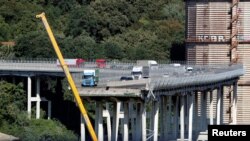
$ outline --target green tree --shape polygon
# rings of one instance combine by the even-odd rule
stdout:
[[[96,37],[98,29],[99,31],[100,29],[100,28],[98,24],[98,17],[96,11],[92,8],[88,6],[84,6],[77,8],[73,10],[70,14],[68,22],[68,24],[67,28],[65,32],[67,36],[70,35],[74,37],[78,36],[85,32],[85,31],[91,35],[91,36]]]
[[[57,121],[56,120],[32,119],[31,120],[27,118],[26,105],[26,100],[27,102],[26,96],[21,83],[17,85],[12,84],[4,81],[0,81],[0,90],[1,88],[0,95],[0,131],[9,134],[13,135],[19,138],[24,141],[42,141],[46,140],[61,141],[76,141],[77,139],[76,135],[71,131],[67,130],[64,125]]]
[[[102,44],[102,46],[105,50],[105,56],[110,59],[123,59],[125,57],[122,49],[119,45],[118,45],[114,43],[106,42]]]
[[[131,59],[148,58],[169,59],[169,51],[174,44],[182,45],[184,42],[184,29],[185,19],[184,2],[181,0],[160,0],[156,1],[140,0],[117,0],[99,1],[79,0],[65,1],[53,0],[49,1],[45,0],[32,0],[24,1],[4,0],[0,2],[0,28],[2,32],[0,34],[0,40],[14,40],[18,43],[14,50],[16,57],[55,57],[51,44],[45,31],[43,23],[34,16],[44,11],[51,27],[60,47],[63,51],[66,57],[75,58],[79,56],[86,59],[101,58]],[[114,57],[106,52],[112,47]],[[145,38],[141,43],[134,40]],[[149,49],[155,46],[155,49]],[[154,51],[149,54],[148,51]],[[153,55],[162,55],[160,56],[151,56]],[[141,54],[138,52],[146,52]]]
[[[34,31],[36,32],[31,32],[25,35],[24,35],[17,39],[17,44],[14,48],[15,55],[18,57],[35,58],[55,58],[56,56],[55,51],[54,53],[53,47],[48,37],[47,33],[39,31]]]
[[[0,124],[1,126],[2,122],[6,121],[10,123],[11,123],[18,120],[15,119],[18,119],[18,114],[19,112],[25,109],[26,97],[22,88],[22,86],[21,84],[17,85],[18,86],[2,81],[0,81],[0,90],[1,88],[0,95]],[[18,125],[18,122],[17,123]]]
[[[120,36],[111,37],[104,41],[111,44],[115,44],[118,48],[119,47],[121,51],[119,52],[123,52],[124,55],[121,54],[124,60],[125,59],[135,60],[138,59],[153,59],[158,60],[167,59],[169,54],[169,52],[170,44],[164,40],[159,39],[157,35],[152,31],[148,31],[140,29],[141,30],[130,30],[123,34],[118,35]]]
[[[35,22],[35,15],[33,15],[42,9],[41,6],[40,6],[28,1],[24,1],[6,0],[2,0],[0,3],[0,14],[3,18],[6,24],[7,23],[8,24],[10,28],[6,29],[10,34],[11,35],[8,40],[12,40],[16,38],[21,34],[25,34],[28,32],[34,31],[35,30],[37,26]]]
[[[12,33],[10,25],[5,22],[4,18],[0,15],[0,32],[1,30],[0,35],[0,41],[7,41],[11,39],[11,33]]]
[[[14,51],[12,50],[14,50],[13,46],[3,45],[1,46],[0,47],[0,58],[3,59],[11,59],[15,57]]]
[[[120,0],[114,1],[110,0],[112,1],[95,1],[93,2],[89,5],[80,7],[72,11],[66,33],[71,35],[76,36],[82,33],[84,30],[89,33],[90,36],[95,38],[98,42],[105,38],[121,33],[125,31],[127,27],[131,26],[134,22],[136,22],[138,18],[136,13],[137,11],[129,1]]]
[[[84,33],[74,38],[70,37],[67,38],[63,44],[66,46],[62,49],[65,56],[66,57],[80,58],[89,59],[103,58],[104,56],[104,50],[100,45],[96,43],[97,42],[86,33]]]

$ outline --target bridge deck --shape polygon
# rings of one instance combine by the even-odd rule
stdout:
[[[141,97],[142,95],[142,93],[140,89],[136,89],[120,88],[108,88],[110,89],[102,88],[81,88],[79,91],[81,97],[108,97],[112,96],[121,97]]]

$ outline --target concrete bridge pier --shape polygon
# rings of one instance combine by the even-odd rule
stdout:
[[[232,118],[232,124],[237,124],[237,84],[235,81],[233,84],[233,93],[232,108],[232,116],[231,114]]]
[[[103,131],[103,103],[102,101],[98,101],[96,102],[96,106],[95,121],[95,131],[97,135],[97,137],[99,141],[103,141],[104,138],[103,137],[104,132]]]
[[[28,76],[27,81],[27,98],[28,96],[27,101],[28,99],[27,106],[28,118],[31,118],[31,78],[32,77]]]
[[[51,101],[49,101],[45,98],[40,96],[40,78],[38,77],[36,77],[36,96],[34,97],[32,97],[32,80],[31,76],[28,76],[27,81],[27,101],[28,99],[27,106],[28,118],[31,118],[31,114],[32,102],[35,102],[36,104],[36,119],[39,119],[40,117],[40,104],[43,100],[44,101],[48,102],[48,119],[52,118],[51,117]]]
[[[180,93],[176,93],[173,95],[167,95],[161,96],[160,101],[158,102],[160,106],[160,118],[159,116],[160,121],[161,121],[159,125],[160,127],[160,134],[156,128],[152,128],[154,135],[152,140],[154,141],[158,141],[157,135],[159,134],[160,136],[159,140],[161,141],[170,140],[180,140],[182,141],[187,140],[192,141],[193,139],[193,134],[194,126],[196,122],[194,122],[194,109],[195,99],[194,101],[195,92],[184,92]],[[155,124],[158,124],[156,119],[154,118],[150,118],[151,123],[154,123],[152,127],[156,127]],[[153,107],[158,107],[153,102],[152,111],[158,111]],[[151,117],[155,117],[157,116],[157,112],[153,112]]]
[[[80,116],[80,123],[81,121],[80,126],[80,139],[81,141],[85,141],[86,137],[85,135],[86,133],[85,129],[86,131],[85,126],[85,124],[82,114]]]
[[[111,120],[110,107],[109,103],[106,103],[106,110],[103,111],[103,115],[106,119],[107,125],[107,141],[111,141]]]
[[[193,123],[194,119],[193,118],[194,110],[193,106],[194,108],[193,104],[194,106],[194,92],[191,92],[189,96],[188,94],[188,104],[189,102],[188,108],[189,112],[188,113],[188,118],[189,122],[188,126],[189,124],[188,131],[188,141],[192,141],[193,139],[193,135],[192,137],[193,131]]]
[[[158,126],[159,122],[158,123],[159,119],[159,103],[160,103],[157,99],[156,101],[152,101],[151,113],[150,117],[151,115],[150,120],[150,129],[151,133],[149,133],[148,137],[146,137],[153,141],[158,141],[158,128],[159,124]],[[151,138],[152,136],[152,140]]]
[[[126,102],[128,101],[122,102],[120,101],[112,102],[113,106],[113,109],[110,109],[110,105],[109,107],[110,102],[106,102],[106,109],[102,108],[104,104],[103,101],[96,101],[95,123],[95,131],[97,135],[98,139],[98,141],[103,141],[107,139],[109,141],[119,141],[117,140],[121,139],[124,141],[128,141],[132,139],[135,140],[146,141],[146,108],[144,103],[136,101],[132,102]],[[85,141],[86,138],[85,133],[85,124],[81,115],[81,141]],[[103,122],[106,117],[107,121],[107,136],[104,136],[104,127]],[[130,128],[129,124],[131,121],[131,127],[134,126],[132,127],[134,128]],[[129,133],[130,130],[133,130],[132,134]],[[119,133],[119,128],[121,134],[117,134]],[[111,116],[112,118],[112,125],[111,122]],[[155,118],[156,121],[159,118]],[[119,135],[123,135],[120,138]]]
[[[120,116],[121,102],[114,102],[114,106],[113,109],[114,107],[113,112],[113,116],[112,114],[113,118],[112,125],[111,131],[112,130],[111,136],[111,140],[113,141],[117,141],[118,140],[118,136],[119,122]]]
[[[219,87],[217,90],[217,96],[216,111],[216,125],[220,125],[221,123],[221,116],[220,118],[221,113],[222,109],[221,111],[221,104],[222,106],[221,101],[221,89],[223,88]]]
[[[96,104],[95,122],[95,132],[97,133],[97,137],[99,141],[103,141],[105,137],[104,134],[104,130],[103,121],[106,117],[107,129],[107,141],[111,141],[111,118],[110,111],[109,106],[110,108],[108,101],[106,104],[105,102],[106,109],[103,109],[103,102],[101,101],[97,101]],[[81,118],[80,129],[80,136],[81,141],[85,141],[86,139],[86,135],[85,122],[82,115],[79,117]]]
[[[147,136],[146,129],[146,104],[144,102],[140,102],[138,103],[137,104],[136,119],[136,140],[141,141],[146,141],[146,134]]]
[[[136,140],[136,106],[137,104],[133,102],[129,102],[129,113],[131,126],[131,130],[132,134],[131,132],[131,138],[132,140]]]
[[[123,123],[122,121],[123,125],[123,128],[122,126],[123,132],[123,141],[129,141],[129,117],[130,119],[129,114],[129,103],[128,102],[124,102],[123,104],[124,114]]]
[[[174,118],[173,131],[173,135],[174,133],[173,138],[178,138],[179,128],[179,119],[178,121],[179,117],[179,106],[180,96],[176,96],[175,105],[174,110],[175,108],[174,113]]]
[[[214,118],[213,113],[214,113],[213,109],[214,101],[213,96],[213,92],[212,88],[209,92],[210,96],[209,97],[210,101],[209,102],[209,115],[210,123],[208,124],[213,125],[214,124],[214,120],[213,116]]]
[[[185,103],[184,104],[185,100],[185,96],[180,96],[180,140],[183,141],[184,141],[185,137],[184,134],[185,136],[185,124],[184,122],[185,118],[185,114],[184,116],[185,112],[185,107],[184,109]]]
[[[160,125],[160,139],[161,141],[165,140],[169,140],[170,139],[169,134],[171,134],[172,129],[171,126],[173,125],[172,118],[172,103],[173,105],[172,100],[172,96],[162,96],[160,99],[160,121],[161,119],[160,123],[161,127]]]

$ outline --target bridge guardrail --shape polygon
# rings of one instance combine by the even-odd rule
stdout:
[[[232,76],[237,75],[243,75],[243,64],[238,64],[230,66],[227,64],[220,65],[222,64],[204,65],[186,64],[185,65],[183,61],[179,66],[175,66],[172,64],[159,64],[159,69],[150,70],[151,84],[152,87],[158,87],[168,85],[187,84],[191,82],[196,83],[194,82],[200,83],[198,80],[207,81],[215,80]],[[43,59],[18,59],[8,60],[0,59],[0,70],[13,70],[34,71],[47,71],[45,70],[62,72],[62,69],[56,65],[56,59],[47,59],[41,58]],[[100,85],[104,85],[108,82],[113,81],[119,81],[122,76],[130,76],[132,68],[135,63],[127,62],[129,63],[123,62],[108,62],[106,68],[100,69]],[[93,66],[94,62],[86,62],[85,66],[77,67],[69,67],[71,72],[76,72],[81,73],[85,69],[92,69],[97,67]],[[186,67],[191,67],[193,68],[192,72],[187,72]],[[81,76],[77,76],[77,78],[73,78],[78,82],[82,81],[81,80]],[[117,66],[111,66],[115,64]]]

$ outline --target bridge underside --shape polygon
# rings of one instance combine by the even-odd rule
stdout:
[[[157,87],[154,80],[148,81],[150,83],[143,83],[144,88],[141,87],[137,89],[133,87],[115,86],[110,85],[107,87],[92,87],[78,88],[81,97],[85,103],[94,103],[95,107],[95,130],[100,141],[104,140],[113,141],[122,140],[126,141],[131,140],[140,140],[144,141],[151,139],[155,141],[176,140],[181,139],[186,140],[207,139],[207,124],[237,124],[236,114],[237,110],[237,82],[240,77],[233,77],[229,76],[224,79],[220,79],[220,81],[212,81],[196,84],[179,82],[182,84],[180,85],[165,85],[169,83],[159,83]],[[49,119],[51,115],[51,102],[40,96],[40,76],[33,77],[27,76],[27,89],[28,101],[27,105],[29,118],[31,115],[31,104],[32,102],[36,103],[36,118],[40,118],[40,103],[44,101],[48,103],[48,107],[47,114]],[[31,97],[31,81],[32,77],[36,79],[35,83],[36,89],[36,96]],[[81,122],[81,140],[84,141],[86,133],[85,128],[84,121]],[[153,83],[155,87],[151,87]]]
[[[145,141],[149,139],[156,141],[176,140],[180,139],[187,140],[207,139],[207,125],[219,124],[237,124],[236,114],[237,93],[237,85],[238,77],[232,78],[216,82],[209,83],[205,83],[198,85],[183,85],[180,87],[164,88],[152,90],[146,88],[142,90],[138,89],[111,88],[107,89],[103,88],[98,89],[94,88],[84,88],[80,91],[83,101],[95,104],[95,130],[100,141],[104,140],[110,141],[125,140],[123,141],[134,140],[138,140]],[[84,121],[81,124],[81,136],[83,141],[85,140],[85,130]],[[227,118],[229,122],[225,123],[223,113],[225,110],[229,113]],[[229,107],[225,107],[226,104],[224,99],[225,95],[230,99]],[[227,91],[229,87],[231,91]]]
[[[206,66],[197,66],[193,65],[193,72],[186,72],[184,68],[190,65],[182,65],[179,67],[173,67],[169,64],[162,64],[162,67],[150,73],[150,78],[145,80],[120,82],[119,79],[123,74],[130,74],[131,69],[123,72],[120,70],[102,69],[100,73],[100,81],[103,84],[93,88],[87,87],[81,87],[78,83],[78,90],[83,100],[95,105],[95,130],[98,136],[99,141],[107,140],[112,141],[122,140],[126,141],[131,140],[136,140],[145,141],[149,139],[156,141],[160,140],[164,141],[169,140],[187,140],[206,139],[207,127],[208,124],[237,124],[236,114],[237,112],[237,84],[239,77],[244,74],[242,65]],[[19,67],[7,65],[2,64],[0,75],[14,75],[27,77],[27,95],[28,99],[27,106],[29,118],[31,115],[32,102],[36,102],[36,118],[40,118],[40,103],[44,101],[48,102],[48,118],[50,118],[51,110],[51,102],[40,96],[40,82],[43,75],[55,75],[59,74],[63,76],[63,71],[59,68],[54,66],[50,68],[43,66],[39,67],[41,72],[39,74],[37,67],[33,67],[33,64],[27,64],[29,67],[21,71]],[[31,78],[35,78],[36,95],[32,97]],[[84,68],[76,68],[75,73],[75,82],[83,77],[78,76]],[[82,120],[81,129],[81,140],[85,141],[85,126]]]

